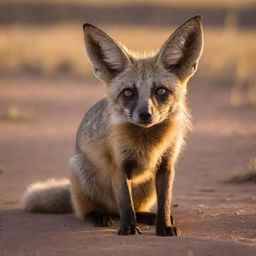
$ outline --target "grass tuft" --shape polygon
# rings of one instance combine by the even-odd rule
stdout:
[[[235,184],[251,182],[256,182],[256,158],[252,158],[250,162],[248,167],[248,171],[245,173],[238,173],[234,175],[225,182],[229,183],[237,183]]]
[[[4,169],[1,165],[0,167],[0,173],[1,175],[4,171]]]
[[[0,121],[11,121],[15,122],[30,121],[35,121],[36,119],[32,116],[28,114],[22,112],[17,106],[13,105],[8,108],[6,112],[4,112],[0,113]]]

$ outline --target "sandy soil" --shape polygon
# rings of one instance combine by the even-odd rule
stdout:
[[[255,157],[256,141],[255,109],[249,108],[231,109],[228,103],[228,90],[219,86],[209,86],[195,80],[190,84],[189,97],[193,115],[194,131],[189,135],[187,146],[177,167],[173,204],[173,214],[182,233],[180,237],[155,237],[154,227],[142,226],[143,234],[134,236],[122,237],[115,235],[119,222],[110,228],[94,228],[91,223],[84,223],[74,218],[71,214],[59,215],[33,214],[24,212],[20,207],[19,199],[28,184],[37,180],[42,180],[52,177],[63,177],[67,175],[66,163],[73,151],[76,130],[84,111],[104,95],[104,88],[94,81],[85,83],[60,80],[52,81],[29,79],[16,80],[0,79],[0,112],[6,111],[9,106],[16,105],[20,111],[30,116],[32,120],[22,121],[0,121],[0,182],[0,256],[19,255],[30,256],[49,255],[165,255],[186,256],[256,255],[256,190],[254,184],[234,185],[222,183],[225,179],[231,176],[236,168],[246,166],[250,158]]]

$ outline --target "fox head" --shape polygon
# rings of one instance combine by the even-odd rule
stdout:
[[[86,51],[91,62],[95,76],[105,83],[107,88],[107,94],[113,108],[115,122],[127,122],[144,127],[149,127],[162,122],[167,119],[173,118],[179,111],[183,104],[186,92],[186,85],[189,79],[196,71],[203,46],[203,35],[200,15],[196,16],[186,22],[173,33],[155,55],[141,58],[131,54],[128,50],[108,36],[107,34],[90,24],[83,24]]]

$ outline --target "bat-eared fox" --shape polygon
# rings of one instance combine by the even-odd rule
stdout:
[[[142,56],[129,52],[125,47],[115,41],[105,33],[91,24],[84,24],[83,28],[85,45],[95,76],[105,84],[106,96],[89,109],[82,121],[78,130],[74,155],[69,159],[70,178],[61,180],[51,179],[45,182],[40,182],[30,185],[28,189],[22,198],[23,207],[28,211],[37,212],[62,213],[74,211],[75,215],[82,220],[86,218],[92,219],[96,226],[108,226],[112,224],[113,216],[120,216],[120,222],[119,235],[131,235],[141,232],[137,223],[156,225],[156,234],[160,236],[176,236],[178,232],[174,225],[171,210],[172,191],[175,167],[176,162],[184,143],[185,136],[190,126],[190,117],[186,102],[187,82],[196,71],[203,47],[203,34],[200,16],[196,16],[187,21],[173,33],[156,53]],[[155,212],[151,210],[156,203]]]

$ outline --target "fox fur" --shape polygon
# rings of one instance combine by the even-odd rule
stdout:
[[[141,233],[137,224],[143,215],[143,222],[148,222],[146,217],[155,216],[151,211],[152,206],[157,203],[156,221],[156,234],[163,236],[177,235],[177,229],[173,225],[171,219],[171,199],[175,165],[184,143],[185,136],[190,126],[190,117],[186,102],[187,83],[190,77],[195,73],[203,47],[203,35],[200,15],[189,20],[176,30],[164,44],[160,50],[153,55],[141,57],[130,53],[126,48],[116,42],[101,30],[89,24],[83,25],[86,50],[96,77],[103,81],[106,87],[107,96],[94,105],[85,115],[78,130],[77,135],[75,152],[69,161],[70,179],[60,181],[52,179],[43,183],[36,183],[30,186],[22,199],[23,207],[28,211],[60,213],[74,211],[76,216],[82,220],[92,213],[96,216],[99,225],[106,226],[110,224],[111,220],[110,215],[114,213],[120,215],[120,224],[119,235],[127,235]]]

